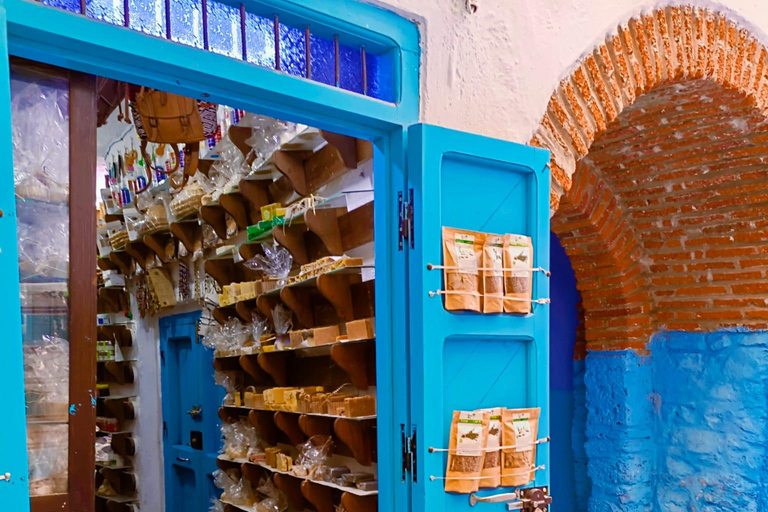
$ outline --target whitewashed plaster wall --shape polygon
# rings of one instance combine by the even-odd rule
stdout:
[[[768,42],[768,2],[764,0],[702,0],[655,2],[646,0],[472,0],[477,6],[476,14],[467,14],[464,0],[365,0],[419,23],[422,37],[421,94],[421,121],[527,144],[542,117],[552,92],[580,58],[588,52],[619,24],[636,14],[658,6],[685,5],[709,7],[728,14],[764,43]]]

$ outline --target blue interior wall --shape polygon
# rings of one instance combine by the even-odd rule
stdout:
[[[577,507],[577,487],[586,485],[585,481],[577,484],[577,479],[582,479],[584,474],[574,470],[574,446],[583,448],[583,427],[574,429],[574,407],[580,408],[578,414],[585,418],[583,383],[574,390],[574,349],[578,319],[576,307],[579,301],[575,276],[569,260],[557,237],[552,232],[550,243],[550,263],[552,275],[550,286],[552,300],[550,322],[550,378],[551,392],[550,396],[551,408],[551,491],[553,498],[553,512],[576,512],[586,509]]]

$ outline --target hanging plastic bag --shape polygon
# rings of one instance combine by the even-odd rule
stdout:
[[[264,255],[258,254],[244,263],[246,267],[252,270],[262,271],[268,276],[272,278],[277,279],[280,286],[284,285],[287,277],[291,270],[293,262],[293,258],[289,251],[276,242],[272,244],[262,244]]]
[[[288,500],[286,495],[281,490],[277,489],[271,479],[262,479],[257,487],[257,491],[261,494],[268,497],[257,504],[256,509],[259,512],[284,512],[288,507]]]

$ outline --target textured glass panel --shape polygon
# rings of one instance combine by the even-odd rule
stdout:
[[[207,5],[208,13],[208,33],[209,49],[214,52],[236,58],[242,58],[242,46],[240,26],[240,12],[238,8],[212,1],[209,1]]]
[[[81,12],[80,0],[42,0],[42,4],[78,13]]]
[[[280,60],[281,70],[289,74],[297,76],[306,76],[305,31],[280,24]]]
[[[263,18],[251,13],[247,13],[246,20],[246,31],[247,53],[248,62],[267,68],[274,69],[275,65],[274,26],[274,20]]]
[[[393,59],[389,54],[383,55],[373,55],[366,53],[368,95],[381,100],[392,102],[396,99],[394,97],[393,68]]]
[[[173,0],[171,3],[171,40],[194,47],[203,48],[204,44],[202,24],[202,0]]]
[[[68,488],[69,348],[67,333],[69,311],[67,299],[69,267],[69,95],[67,79],[16,66],[11,68],[12,117],[12,131],[17,219],[22,336],[24,360],[30,495],[35,496],[66,493]]]
[[[86,13],[89,17],[117,25],[124,25],[124,4],[123,0],[87,0],[86,9]]]
[[[312,80],[330,85],[335,85],[335,71],[334,42],[311,34],[310,37],[310,50],[311,76]]]
[[[340,87],[347,90],[359,93],[363,93],[362,67],[362,58],[361,49],[340,45],[339,50],[340,72]]]
[[[164,37],[165,33],[165,4],[163,0],[129,0],[129,14],[130,28],[153,35]]]

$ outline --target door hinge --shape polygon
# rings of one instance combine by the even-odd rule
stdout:
[[[412,188],[408,192],[407,202],[404,199],[402,191],[398,192],[398,205],[399,227],[399,250],[402,251],[404,246],[404,240],[409,240],[412,250],[415,246],[415,238],[414,233],[415,229],[414,222],[414,192]]]
[[[407,473],[411,471],[413,483],[417,483],[417,455],[416,432],[416,428],[414,427],[411,435],[407,435],[405,429],[405,425],[401,424],[402,462],[402,478],[401,480],[404,484],[407,478]]]

